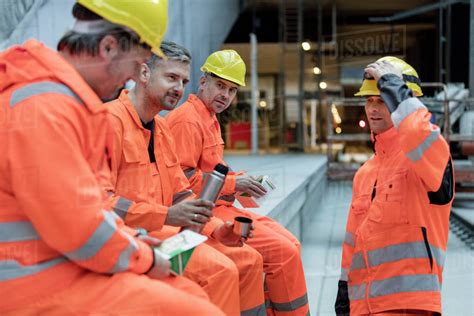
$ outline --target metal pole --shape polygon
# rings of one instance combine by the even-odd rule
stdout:
[[[255,33],[250,33],[251,49],[251,57],[250,55],[251,63],[251,94],[252,98],[251,111],[251,128],[252,148],[251,153],[256,156],[258,149],[258,129],[257,122],[258,118],[257,113],[258,100],[259,96],[258,84],[257,79],[258,79],[257,68],[257,39]]]
[[[298,149],[304,150],[304,118],[303,114],[304,108],[304,51],[301,45],[303,41],[303,10],[304,0],[298,0],[298,34],[299,56],[299,71],[298,94],[298,103],[299,121],[299,125],[297,131],[297,135]]]
[[[280,0],[279,9],[279,39],[280,43],[279,64],[278,89],[279,124],[280,124],[279,133],[279,143],[281,149],[286,145],[286,110],[285,87],[285,44],[285,38],[284,33],[286,28],[285,13],[285,4],[284,0]]]
[[[317,133],[316,129],[317,115],[317,103],[316,99],[312,99],[311,102],[311,134],[310,145],[312,149],[316,148],[316,143]]]
[[[471,0],[470,3],[470,44],[469,65],[469,84],[470,96],[474,98],[474,0]]]

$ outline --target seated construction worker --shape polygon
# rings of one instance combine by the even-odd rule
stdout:
[[[184,271],[184,275],[202,286],[212,301],[228,315],[260,315],[265,311],[262,276],[263,268],[261,255],[248,245],[244,245],[241,236],[234,234],[232,222],[226,223],[212,215],[213,203],[198,199],[190,189],[190,185],[179,164],[173,139],[165,121],[157,114],[162,110],[172,110],[181,99],[186,84],[189,80],[191,57],[186,49],[172,42],[164,41],[160,47],[167,59],[163,59],[153,55],[147,63],[142,65],[135,79],[136,83],[135,87],[129,91],[123,90],[118,99],[106,104],[109,111],[113,134],[114,148],[111,153],[112,179],[109,191],[114,193],[113,199],[118,201],[115,211],[129,226],[147,229],[151,235],[163,239],[177,233],[183,228],[191,228],[209,237],[207,242],[197,247]]]
[[[73,9],[76,25],[60,40],[58,53],[31,39],[23,45],[11,47],[0,54],[0,142],[3,150],[0,156],[0,315],[224,315],[221,311],[209,301],[205,292],[195,283],[183,277],[170,277],[169,264],[153,247],[160,242],[154,238],[139,236],[136,230],[124,225],[123,221],[113,212],[100,183],[102,177],[107,177],[109,144],[107,140],[108,119],[106,109],[101,100],[113,97],[126,80],[136,73],[137,67],[148,59],[152,51],[159,53],[159,45],[165,32],[167,21],[167,1],[141,0],[140,5],[124,0],[78,0]]]
[[[365,109],[375,146],[375,154],[356,173],[353,184],[353,191],[343,246],[341,275],[335,307],[337,315],[428,315],[441,315],[441,295],[442,275],[448,238],[450,209],[454,195],[453,169],[448,145],[440,132],[440,128],[430,122],[431,115],[418,97],[422,95],[419,78],[416,70],[403,60],[393,57],[384,57],[366,67],[364,79],[359,92],[354,95],[366,97]]]
[[[229,107],[236,94],[239,87],[245,85],[245,64],[239,55],[234,50],[225,50],[212,53],[201,68],[204,74],[200,79],[199,89],[197,95],[190,95],[188,100],[178,108],[170,112],[166,118],[174,137],[177,152],[181,166],[190,181],[193,190],[197,195],[201,190],[202,181],[205,173],[210,173],[217,163],[225,163],[223,159],[223,150],[224,144],[216,114],[224,111]],[[267,313],[279,315],[307,315],[309,310],[304,272],[300,256],[300,244],[294,236],[278,223],[267,217],[258,215],[248,211],[236,208],[233,204],[236,191],[245,192],[253,196],[260,196],[266,192],[258,181],[243,173],[227,175],[221,197],[217,203],[217,207],[213,209],[213,215],[226,221],[232,220],[237,216],[245,216],[251,218],[255,227],[253,238],[246,242],[262,255],[265,275],[265,284],[267,291]]]

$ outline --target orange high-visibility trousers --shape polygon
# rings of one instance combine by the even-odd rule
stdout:
[[[255,312],[264,309],[263,284],[263,265],[262,256],[255,250],[247,245],[240,247],[228,247],[210,238],[203,244],[199,245],[193,253],[189,262],[184,271],[184,276],[202,286],[210,298],[212,302],[218,306],[227,315],[239,315],[243,312],[248,312],[247,315],[261,315]],[[164,226],[163,230],[158,232],[150,232],[150,236],[162,239],[168,238],[173,235],[173,228],[168,226]]]
[[[240,309],[243,315],[260,315],[264,314],[265,306],[264,301],[263,278],[263,258],[256,250],[246,244],[242,247],[228,247],[210,238],[207,243],[214,248],[228,257],[234,262],[238,269],[239,274],[240,296]]]
[[[198,246],[194,250],[184,271],[184,276],[200,285],[207,294],[212,302],[222,310],[227,315],[240,315],[239,272],[235,263],[229,258],[209,245],[211,238],[206,243]],[[165,239],[172,236],[176,233],[174,227],[164,226],[163,230],[151,232],[149,235],[161,239]]]
[[[153,280],[146,276],[127,272],[117,274],[110,276],[90,272],[86,272],[69,286],[69,288],[11,311],[2,311],[2,315],[7,316],[20,315],[24,316],[33,315],[46,315],[50,316],[63,315],[151,315],[155,316],[180,315],[184,316],[191,315],[225,315],[216,306],[209,302],[206,294],[199,286],[183,277],[169,277],[161,281]]]
[[[253,232],[254,238],[248,239],[247,244],[259,252],[263,258],[263,270],[265,273],[265,285],[267,290],[268,298],[266,302],[268,314],[283,315],[307,315],[309,308],[306,290],[306,285],[302,263],[300,257],[300,245],[296,238],[279,224],[272,220],[238,208],[228,205],[221,205],[213,209],[213,215],[227,221],[233,221],[234,217],[239,216],[244,216],[252,218],[255,229]]]

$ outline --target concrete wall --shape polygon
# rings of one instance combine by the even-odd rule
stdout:
[[[188,48],[193,56],[193,64],[191,78],[187,92],[195,91],[200,74],[199,68],[211,52],[218,50],[232,27],[240,12],[240,0],[168,0],[169,6],[169,21],[166,39],[174,41]],[[58,41],[65,32],[72,27],[74,20],[71,14],[71,9],[76,0],[1,0],[0,9],[0,19],[2,23],[2,31],[0,38],[0,51],[14,44],[19,44],[30,38],[36,38],[55,50]]]
[[[191,81],[187,87],[186,95],[191,92],[195,92],[198,86],[198,80],[201,74],[199,69],[209,54],[219,49],[230,31],[240,12],[240,1],[236,0],[169,0],[169,15],[170,21],[166,38],[184,46],[190,50],[193,58],[193,64],[191,72]]]

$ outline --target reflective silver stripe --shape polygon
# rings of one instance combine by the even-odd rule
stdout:
[[[192,190],[188,190],[180,192],[174,194],[172,204],[174,205],[184,200],[188,197],[192,195]]]
[[[47,93],[55,93],[65,95],[72,97],[77,101],[82,104],[82,100],[67,86],[63,84],[55,82],[45,81],[41,82],[29,84],[18,89],[13,92],[10,99],[10,107],[13,107],[17,104],[31,97]]]
[[[185,170],[184,169],[184,173],[187,179],[189,179],[196,173],[196,169],[194,168],[189,168]]]
[[[5,281],[14,279],[33,275],[67,261],[65,257],[60,257],[54,259],[33,265],[22,265],[15,260],[0,260],[0,281]]]
[[[341,268],[341,273],[340,280],[343,281],[348,281],[348,274],[349,270],[344,268]]]
[[[364,258],[362,252],[359,252],[354,254],[352,260],[350,268],[351,271],[354,270],[366,268],[366,266]]]
[[[413,162],[415,162],[421,159],[425,151],[430,148],[433,143],[438,140],[440,134],[440,130],[437,126],[436,129],[431,131],[431,134],[420,144],[415,149],[405,155]]]
[[[117,230],[116,220],[116,216],[111,212],[106,211],[102,211],[104,216],[104,220],[102,222],[97,228],[93,234],[89,239],[83,246],[76,250],[71,252],[65,253],[66,256],[72,260],[86,260],[95,256],[106,243],[107,243]]]
[[[30,222],[26,221],[20,221],[16,222],[6,222],[0,223],[0,242],[11,242],[22,241],[35,240],[39,240],[40,238],[36,231]]]
[[[304,294],[304,295],[290,302],[284,303],[277,303],[270,301],[269,300],[269,304],[271,308],[277,311],[284,312],[289,312],[294,311],[308,304],[308,301],[307,294]]]
[[[370,298],[405,292],[440,292],[440,287],[437,275],[427,274],[425,275],[407,275],[399,276],[378,281],[373,281],[370,288],[369,293]]]
[[[129,265],[130,259],[133,253],[134,253],[139,250],[137,242],[129,235],[125,233],[122,233],[123,236],[124,234],[129,241],[129,245],[122,251],[116,264],[109,272],[110,273],[115,273],[125,271],[129,269]]]
[[[368,261],[369,267],[374,267],[385,263],[398,261],[405,259],[412,259],[423,258],[430,259],[424,242],[410,242],[408,243],[403,243],[389,246],[375,250],[368,251]],[[439,265],[438,257],[436,259]],[[439,258],[439,253],[437,255]]]
[[[266,314],[266,308],[265,304],[263,304],[249,310],[241,311],[240,315],[243,316],[265,316]]]
[[[440,248],[432,245],[430,243],[430,246],[433,256],[435,259],[439,267],[444,267],[445,260],[446,256],[446,252]]]
[[[412,98],[407,99],[402,102],[398,105],[398,107],[391,115],[392,121],[398,130],[399,126],[404,119],[412,113],[416,111],[421,108],[426,108],[422,102],[417,98],[416,97],[412,97]]]
[[[123,220],[125,220],[128,210],[132,204],[132,201],[122,197],[120,197],[118,201],[114,207],[113,206],[113,211]]]
[[[365,299],[366,285],[364,282],[363,284],[357,285],[350,285],[348,286],[349,296],[350,301],[360,300]]]
[[[345,231],[347,232],[345,234],[344,243],[345,243],[352,247],[356,246],[355,245],[354,239],[354,235],[350,232]]]

